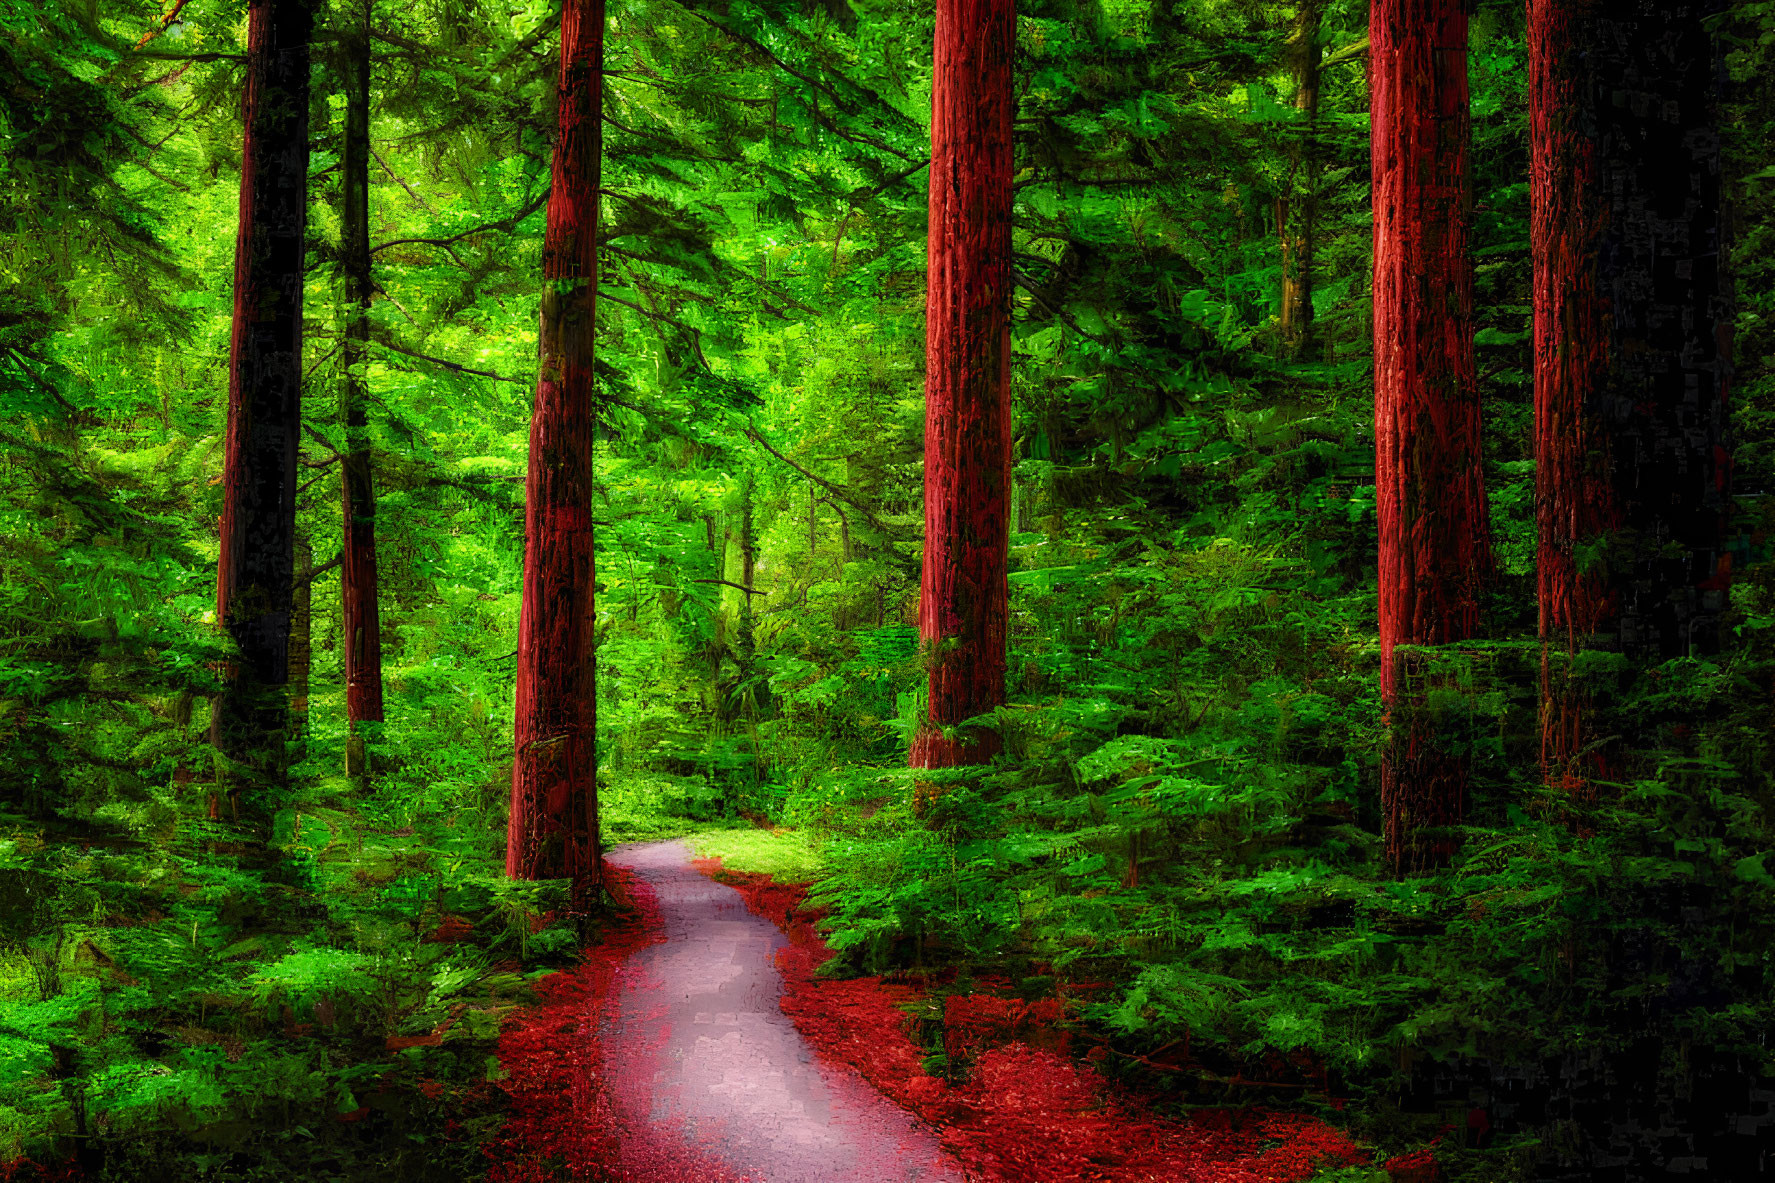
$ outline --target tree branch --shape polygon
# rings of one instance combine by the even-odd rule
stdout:
[[[137,42],[134,48],[139,51],[155,38],[167,30],[176,20],[188,0],[176,0],[171,9],[163,16],[159,27],[150,30]]]
[[[830,86],[795,69],[761,43],[724,25],[701,10],[693,10],[696,16],[714,29],[761,54],[791,76],[830,98],[838,110],[845,114],[855,114],[854,109]],[[812,104],[811,110],[817,120],[835,134],[851,142],[870,146],[907,160],[913,159],[910,154],[871,137],[851,134],[838,127],[835,120],[827,120],[819,110],[817,104]]]
[[[372,255],[390,247],[409,243],[432,245],[445,249],[461,265],[461,261],[450,248],[453,244],[471,236],[493,230],[508,232],[515,230],[516,226],[542,206],[548,199],[551,190],[545,188],[538,196],[514,213],[502,219],[476,226],[445,238],[414,237],[391,240],[369,248]]]
[[[1082,336],[1099,344],[1109,346],[1113,344],[1110,340],[1082,329],[1072,317],[1050,302],[1033,286],[1019,275],[1013,274],[1014,284],[1028,292],[1050,313]]]
[[[648,317],[670,324],[691,335],[691,345],[699,361],[705,369],[712,371],[712,367],[700,347],[700,330],[675,319],[610,294],[603,289],[598,289],[597,298],[601,300],[609,300],[637,311]]]
[[[308,435],[336,458],[340,456],[338,450],[322,435],[314,427],[304,422],[301,427]]]
[[[453,371],[507,383],[527,386],[531,384],[527,380],[508,377],[489,371],[476,369],[399,346],[387,341],[372,338],[373,343],[394,352],[442,366]]]
[[[895,532],[878,518],[870,509],[857,498],[841,487],[817,475],[779,452],[754,428],[749,427],[744,431],[748,438],[778,460],[854,508],[885,538],[891,540],[895,538]]]
[[[656,423],[670,434],[692,442],[702,444],[707,443],[657,412],[604,393],[600,398],[600,402],[630,410]]]
[[[721,585],[739,590],[750,596],[759,596],[768,595],[768,592],[747,588],[737,583],[723,579],[693,579],[689,582],[705,584],[716,584]]]
[[[916,163],[896,174],[875,188],[853,198],[853,203],[867,200],[879,195],[894,185],[929,166],[930,160],[926,159]]]
[[[379,153],[371,145],[370,150],[371,155],[389,176],[402,186],[415,201],[419,205],[428,212],[435,213],[431,206],[406,181],[396,174]]]
[[[1365,34],[1358,39],[1336,50],[1329,54],[1319,62],[1319,68],[1323,69],[1367,54],[1369,47],[1369,37]]]
[[[22,370],[63,409],[71,420],[80,415],[81,411],[66,399],[52,383],[32,369],[26,356],[18,347],[9,347],[8,352],[12,354]]]
[[[306,575],[298,577],[294,582],[299,586],[313,583],[316,578],[342,564],[343,551],[332,559],[317,567],[312,568]]]
[[[191,54],[150,50],[136,50],[130,56],[153,60],[180,61],[198,63],[220,61],[240,62],[244,63],[247,59],[246,55],[235,53],[209,52]]]

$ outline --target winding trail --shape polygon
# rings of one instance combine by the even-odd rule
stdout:
[[[599,1038],[603,1048],[606,1086],[621,1127],[680,1142],[730,1175],[754,1183],[964,1183],[968,1176],[942,1151],[934,1134],[846,1067],[822,1062],[777,1005],[782,983],[774,956],[789,944],[773,923],[748,911],[738,891],[699,874],[683,841],[615,846],[606,861],[630,870],[656,894],[665,939],[640,950],[618,971]],[[619,1165],[645,1179],[647,1138],[618,1144]]]

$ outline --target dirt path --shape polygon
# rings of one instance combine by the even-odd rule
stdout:
[[[737,1177],[760,1183],[963,1183],[966,1177],[941,1150],[933,1133],[846,1068],[821,1063],[777,1005],[782,982],[773,955],[788,943],[773,924],[747,910],[738,892],[695,871],[687,845],[676,841],[615,847],[607,861],[630,869],[657,894],[665,940],[641,950],[619,971],[601,1034],[608,1090],[623,1127],[679,1140]],[[644,1170],[640,1153],[623,1165]]]

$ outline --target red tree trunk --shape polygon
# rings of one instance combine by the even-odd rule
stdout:
[[[566,0],[562,14],[558,128],[544,246],[545,287],[540,318],[540,366],[530,434],[526,505],[526,543],[516,687],[515,753],[507,852],[507,874],[516,878],[572,878],[577,907],[589,901],[598,882],[595,764],[595,639],[592,501],[594,494],[594,352],[597,208],[601,142],[601,77],[604,0]]]
[[[384,721],[375,525],[376,508],[367,425],[367,390],[362,368],[367,359],[372,281],[368,212],[370,84],[369,0],[363,0],[363,26],[344,43],[347,87],[342,159],[342,260],[347,320],[342,348],[344,373],[340,409],[347,444],[342,466],[342,545],[341,588],[347,716],[351,731],[347,746],[347,775],[362,776],[367,771],[359,723]]]
[[[274,784],[284,773],[301,383],[301,326],[308,147],[310,0],[253,0],[250,5],[240,194],[217,589],[217,617],[238,646],[238,659],[224,667],[225,688],[215,702],[211,738],[219,750]],[[249,816],[260,813],[257,802],[247,803]]]
[[[913,767],[943,767],[985,761],[1000,748],[997,733],[984,729],[946,739],[938,728],[990,711],[1004,701],[1010,452],[1009,315],[1011,244],[1014,7],[1010,0],[938,0],[936,11],[929,213],[925,475],[925,542],[919,615],[921,638],[930,659],[928,714],[912,743],[910,761]]]
[[[1701,21],[1721,5],[1640,0],[1529,0],[1532,231],[1534,252],[1539,602],[1543,645],[1542,752],[1547,777],[1579,793],[1593,776],[1610,774],[1612,748],[1597,745],[1590,717],[1594,693],[1571,682],[1570,659],[1581,648],[1619,649],[1644,662],[1713,649],[1731,567],[1723,545],[1730,460],[1725,449],[1730,317],[1720,259],[1720,160],[1714,117],[1716,55]]]
[[[1448,839],[1425,840],[1416,831],[1456,823],[1463,813],[1466,777],[1463,762],[1439,750],[1422,706],[1423,659],[1395,656],[1395,645],[1436,645],[1472,637],[1478,627],[1480,586],[1489,567],[1486,507],[1482,483],[1480,408],[1475,381],[1469,231],[1467,20],[1464,0],[1374,0],[1370,12],[1374,275],[1373,293],[1381,686],[1394,726],[1393,746],[1383,765],[1382,796],[1388,858],[1399,869],[1431,865],[1450,854]]]

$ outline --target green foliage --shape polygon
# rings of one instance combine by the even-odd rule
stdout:
[[[1427,655],[1446,682],[1426,711],[1475,772],[1461,856],[1444,872],[1399,882],[1380,866],[1370,332],[1364,5],[1325,4],[1319,121],[1307,128],[1285,60],[1289,5],[1030,2],[1019,6],[1013,384],[1016,406],[1009,704],[993,714],[1006,754],[989,767],[921,775],[939,791],[919,816],[904,756],[925,686],[917,644],[930,8],[873,1],[715,5],[639,0],[610,6],[599,329],[598,579],[600,816],[606,843],[681,836],[737,869],[817,879],[839,973],[942,966],[1083,993],[1069,1020],[1113,1049],[1109,1072],[1184,1038],[1214,1068],[1327,1065],[1356,1097],[1352,1123],[1390,1147],[1428,1140],[1434,1128],[1393,1111],[1411,1056],[1516,1063],[1650,1033],[1673,1044],[1763,1052],[1771,937],[1769,692],[1775,665],[1775,565],[1769,562],[1769,143],[1772,4],[1738,3],[1721,25],[1737,90],[1726,109],[1740,298],[1735,648],[1641,672],[1589,651],[1568,662],[1625,734],[1620,775],[1591,803],[1545,789],[1538,769],[1526,92],[1521,4],[1483,3],[1473,21],[1474,239],[1495,581],[1485,642]],[[204,727],[226,648],[212,618],[239,155],[240,10],[194,0],[160,36],[161,7],[0,3],[0,458],[0,1159],[87,1147],[101,1177],[473,1179],[498,1121],[492,1041],[535,974],[573,954],[561,887],[502,878],[526,452],[554,79],[550,6],[376,5],[370,393],[389,719],[367,726],[370,786],[346,782],[337,575],[314,577],[307,715],[270,847],[241,842]],[[338,551],[338,39],[355,5],[323,5],[316,60],[300,527],[321,567]],[[1317,198],[1314,347],[1295,357],[1281,338],[1278,202]],[[1533,1147],[1464,1156],[1463,1177],[1491,1181],[1529,1170]],[[1225,1085],[1149,1082],[1193,1103],[1244,1099]],[[1320,156],[1314,180],[1295,162],[1310,130]]]

